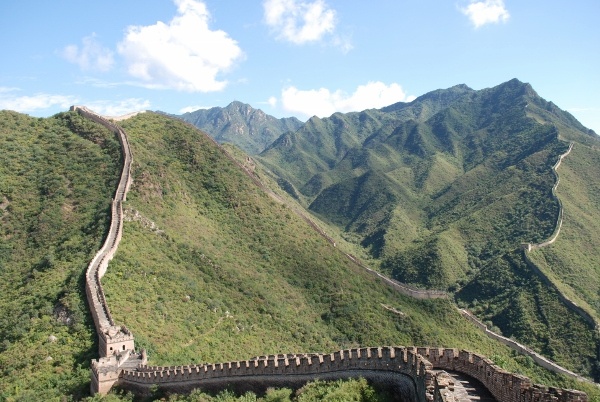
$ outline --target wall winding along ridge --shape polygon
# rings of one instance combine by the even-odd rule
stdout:
[[[106,127],[116,135],[122,148],[123,164],[120,179],[111,206],[111,223],[107,236],[103,245],[89,264],[86,273],[86,294],[99,339],[99,352],[100,358],[98,362],[106,368],[114,366],[118,368],[126,364],[137,364],[143,362],[144,355],[135,354],[134,336],[126,327],[115,323],[112,317],[102,288],[101,279],[106,272],[109,261],[113,258],[122,237],[123,225],[123,212],[122,203],[126,200],[126,196],[131,184],[131,170],[132,156],[126,134],[121,128],[112,123],[83,106],[72,106],[71,110]],[[91,392],[95,393],[101,391],[98,379],[92,369],[91,382]]]
[[[529,348],[509,338],[503,336],[488,329],[486,325],[465,309],[460,309],[461,314],[483,331],[490,337],[498,341],[524,355],[530,356],[537,364],[551,371],[582,381],[590,382],[591,381],[563,367],[541,355]]]
[[[527,264],[542,280],[545,284],[555,289],[564,305],[572,311],[579,315],[591,326],[596,330],[600,330],[600,325],[591,314],[565,295],[547,274],[536,264],[529,258],[529,252],[538,249],[551,245],[556,241],[560,233],[562,227],[564,210],[562,203],[556,192],[558,186],[560,182],[560,177],[557,170],[565,157],[569,155],[574,146],[574,142],[571,142],[569,148],[564,154],[560,155],[559,159],[553,167],[552,170],[555,177],[555,183],[552,189],[552,197],[559,203],[559,212],[554,231],[549,239],[539,244],[525,243],[522,246],[524,259]]]
[[[554,243],[557,239],[562,227],[563,219],[563,208],[562,203],[556,192],[560,179],[557,170],[565,157],[569,155],[575,143],[570,143],[568,150],[563,154],[559,156],[558,160],[553,167],[552,171],[555,177],[555,183],[552,189],[552,195],[559,205],[559,211],[554,231],[548,240],[538,244],[522,243],[523,256],[524,260],[527,264],[542,280],[547,285],[556,290],[562,302],[570,309],[581,316],[586,322],[598,330],[599,326],[591,315],[563,294],[547,275],[530,259],[528,254],[530,251],[542,248]],[[487,336],[500,342],[520,353],[529,356],[539,365],[551,371],[582,381],[591,382],[590,380],[579,375],[565,368],[537,353],[528,347],[508,338],[489,330],[485,324],[478,319],[470,312],[464,309],[459,309],[460,313],[484,332]]]
[[[278,355],[258,357],[250,360],[212,364],[162,367],[146,365],[146,352],[135,353],[133,334],[125,327],[116,324],[112,318],[100,281],[121,240],[123,227],[123,203],[131,183],[131,170],[132,156],[126,134],[120,127],[82,106],[72,106],[72,110],[108,128],[118,136],[123,152],[123,169],[111,208],[111,225],[105,242],[88,267],[86,274],[86,293],[99,338],[100,358],[91,363],[91,392],[105,394],[116,384],[139,395],[149,395],[154,386],[169,392],[187,392],[193,389],[218,390],[227,387],[240,390],[264,391],[269,387],[287,386],[295,388],[310,380],[363,377],[376,384],[388,387],[400,398],[407,401],[457,401],[452,378],[440,369],[458,371],[477,379],[501,402],[539,401],[568,402],[587,401],[587,395],[579,391],[556,389],[534,385],[525,377],[506,372],[482,356],[453,349],[403,347],[383,347],[352,349],[326,354]],[[351,255],[346,256],[395,287],[402,286],[363,266]],[[434,292],[428,297],[440,297]]]
[[[229,152],[211,136],[207,136],[224,154],[229,159],[244,171],[247,176],[260,188],[277,201],[288,206],[293,212],[301,218],[323,238],[334,247],[336,247],[336,241],[330,236],[313,220],[304,212],[297,208],[289,204],[280,196],[265,186],[253,171],[229,154]],[[387,285],[406,296],[418,299],[430,299],[447,298],[448,294],[442,290],[420,289],[390,278],[370,268],[364,264],[356,257],[347,253],[343,253],[347,258],[371,274],[377,277]],[[190,123],[181,120],[182,123],[198,131],[198,128]],[[249,158],[248,158],[252,165],[256,164]]]
[[[562,227],[563,219],[563,208],[562,203],[560,199],[556,194],[556,190],[560,182],[560,177],[558,174],[557,170],[560,165],[565,157],[569,155],[575,143],[571,142],[568,149],[564,154],[560,155],[558,160],[552,168],[552,171],[555,177],[555,183],[552,189],[552,197],[558,202],[559,206],[559,211],[556,224],[553,233],[549,239],[544,242],[537,244],[526,243],[522,246],[528,251],[529,251],[545,247],[555,242],[559,234]]]

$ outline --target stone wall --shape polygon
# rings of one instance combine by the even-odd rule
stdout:
[[[600,325],[591,314],[565,295],[539,266],[532,261],[529,257],[527,250],[523,250],[523,256],[526,263],[540,278],[545,284],[553,288],[557,293],[560,299],[567,308],[579,315],[593,328],[598,331],[600,329]]]
[[[260,188],[276,200],[284,204],[288,205],[293,212],[301,218],[333,247],[337,247],[334,239],[327,234],[320,226],[303,211],[290,205],[281,197],[266,187],[254,173],[254,169],[250,169],[232,156],[213,138],[209,135],[206,137],[211,140],[223,153],[226,157],[243,170],[252,181]],[[387,277],[363,264],[357,257],[347,253],[343,253],[347,258],[377,277],[383,282],[395,290],[406,296],[418,299],[430,299],[447,298],[448,294],[444,291],[423,289],[416,288]],[[180,122],[195,130],[199,129],[188,122],[182,121]]]
[[[120,387],[132,391],[138,395],[149,395],[151,387],[155,387],[166,392],[188,392],[196,388],[210,391],[227,388],[244,391],[264,392],[268,387],[285,386],[296,388],[310,380],[363,377],[374,383],[386,383],[410,401],[454,401],[454,385],[451,379],[439,369],[461,372],[478,380],[501,402],[551,401],[558,402],[588,401],[584,392],[535,385],[526,377],[505,371],[483,356],[469,352],[452,349],[417,347],[379,347],[344,350],[328,354],[285,355],[265,356],[249,360],[214,364],[175,366],[142,366],[134,370],[124,370],[118,381]]]
[[[486,325],[466,310],[462,309],[460,311],[463,316],[473,323],[483,331],[491,338],[496,340],[524,355],[530,356],[537,364],[549,370],[582,381],[586,381],[591,381],[565,368],[537,353],[531,349],[511,339],[489,330]]]
[[[104,126],[113,132],[117,137],[121,145],[123,162],[120,179],[111,206],[111,224],[106,238],[101,248],[94,257],[88,266],[86,273],[86,294],[99,339],[99,351],[100,359],[92,361],[90,390],[93,394],[97,393],[106,394],[117,380],[126,364],[133,366],[145,361],[145,356],[134,354],[135,344],[133,335],[125,326],[117,325],[112,318],[101,283],[101,279],[106,272],[109,261],[113,258],[123,234],[123,209],[122,204],[126,199],[126,195],[131,183],[131,173],[132,155],[126,134],[120,127],[82,106],[72,106],[71,110],[76,111],[83,116]]]
[[[592,327],[597,330],[600,330],[600,325],[591,314],[564,294],[549,276],[536,264],[529,258],[528,252],[545,247],[554,243],[557,239],[562,228],[564,211],[562,203],[556,192],[558,186],[560,182],[560,177],[557,170],[566,156],[573,150],[574,143],[570,143],[568,150],[560,156],[558,160],[552,169],[555,179],[555,183],[552,189],[552,195],[559,205],[559,212],[554,231],[548,240],[538,244],[526,243],[523,244],[523,256],[526,263],[542,280],[545,284],[551,287],[558,293],[559,297],[565,306],[580,316]]]
[[[365,377],[376,383],[393,382],[397,388],[419,401],[426,401],[427,390],[433,391],[433,377],[426,374],[431,370],[431,365],[414,350],[394,347],[380,347],[345,350],[328,354],[311,354],[291,356],[285,355],[268,356],[251,360],[212,364],[163,367],[141,367],[136,370],[125,370],[118,382],[121,388],[132,390],[137,394],[148,395],[151,387],[156,386],[167,392],[188,392],[196,388],[209,389],[220,389],[231,387],[239,391],[246,391],[241,387],[250,385],[254,392],[264,392],[268,387],[279,386],[290,386],[297,388],[306,382],[317,379],[331,379],[357,377]]]
[[[133,335],[124,327],[116,325],[112,317],[102,288],[101,279],[105,273],[109,262],[113,258],[122,237],[123,227],[123,210],[122,205],[131,184],[131,171],[132,155],[126,134],[120,127],[82,106],[72,106],[71,110],[76,111],[83,116],[104,126],[113,132],[117,137],[122,147],[123,164],[120,179],[111,205],[111,223],[108,234],[102,247],[89,264],[86,274],[86,292],[91,311],[99,338],[99,353],[102,358],[118,351],[133,349],[134,345]]]
[[[552,189],[552,197],[558,202],[559,206],[559,211],[557,219],[553,233],[548,240],[541,243],[537,244],[526,243],[526,247],[523,247],[528,251],[529,251],[545,247],[555,242],[559,234],[562,227],[563,219],[563,208],[562,203],[560,199],[556,194],[556,190],[560,182],[560,177],[558,174],[557,170],[560,165],[565,157],[569,155],[575,143],[570,143],[568,150],[564,154],[560,155],[558,160],[553,167],[552,171],[555,177],[555,183]]]
[[[427,289],[420,289],[414,288],[408,285],[387,277],[380,273],[366,266],[353,256],[347,253],[346,256],[368,272],[375,276],[390,287],[404,295],[417,299],[432,299],[447,298],[448,296],[446,292],[437,290]]]
[[[492,394],[499,402],[507,402],[546,401],[564,402],[587,401],[587,394],[581,391],[560,389],[533,384],[528,378],[521,375],[510,373],[495,365],[492,361],[481,355],[465,351],[459,351],[455,349],[425,348],[417,348],[418,354],[428,359],[434,368],[461,372],[480,381]]]

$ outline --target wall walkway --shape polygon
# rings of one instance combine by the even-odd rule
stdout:
[[[541,355],[526,346],[519,343],[511,339],[496,333],[488,329],[487,326],[468,311],[464,309],[460,309],[461,314],[479,328],[488,336],[522,354],[530,357],[539,365],[549,370],[581,381],[590,382],[591,381],[563,367]]]

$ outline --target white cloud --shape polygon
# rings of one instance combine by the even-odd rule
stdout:
[[[218,75],[230,69],[243,55],[242,51],[235,40],[229,37],[225,31],[209,29],[210,16],[204,3],[192,0],[174,0],[179,13],[167,24],[159,21],[154,25],[146,26],[129,26],[122,42],[118,46],[118,52],[126,59],[129,74],[143,81],[148,88],[166,88],[194,92],[205,92],[222,90],[228,82],[217,79]]]
[[[510,15],[504,4],[504,0],[489,0],[477,1],[471,0],[471,3],[466,7],[460,9],[463,14],[467,15],[475,27],[478,28],[489,23],[494,23],[505,22],[509,19]]]
[[[25,113],[34,112],[45,109],[56,108],[67,110],[71,105],[80,104],[80,100],[76,96],[48,94],[42,93],[29,96],[10,96],[9,92],[17,91],[19,88],[12,88],[0,87],[0,110],[5,109]],[[120,116],[131,112],[145,110],[149,109],[151,101],[138,98],[129,98],[117,101],[100,100],[87,102],[83,103],[92,110],[100,114],[108,116]]]
[[[135,85],[135,83],[121,82],[112,82],[103,80],[93,77],[86,76],[84,77],[80,77],[76,79],[75,83],[79,85],[88,85],[93,87],[102,88],[113,88],[124,85]]]
[[[278,37],[296,44],[301,44],[320,40],[325,35],[333,32],[336,24],[336,13],[322,0],[316,0],[311,2],[307,2],[298,0],[266,0],[263,2],[264,14],[264,18],[267,25],[272,28]]]
[[[107,48],[103,47],[96,39],[96,34],[91,34],[93,35],[85,37],[81,40],[83,44],[81,48],[72,44],[65,47],[62,52],[63,57],[72,63],[78,64],[82,70],[88,70],[107,71],[111,69],[114,63],[113,52]]]
[[[88,102],[85,105],[95,112],[105,116],[111,116],[115,117],[124,115],[133,112],[146,110],[150,109],[151,101],[138,98],[129,98],[124,100],[114,101],[103,100]]]
[[[16,91],[20,90],[18,89],[20,88],[12,87],[0,87],[0,94]]]
[[[58,106],[63,109],[66,109],[70,106],[77,103],[77,98],[72,96],[58,95],[40,93],[32,96],[16,96],[12,97],[4,95],[0,95],[0,109],[12,110],[23,113],[32,112],[39,110],[48,109],[52,107]],[[10,91],[2,91],[3,94]],[[11,87],[10,90],[14,90]]]
[[[337,90],[333,92],[326,88],[322,88],[315,90],[300,90],[292,86],[283,89],[281,98],[283,107],[286,111],[298,113],[308,116],[316,115],[320,117],[325,117],[337,112],[342,112],[361,111],[367,109],[384,107],[400,101],[410,102],[416,97],[407,95],[399,84],[394,83],[387,85],[381,82],[370,82],[365,85],[361,85],[350,95],[340,90]]]
[[[268,99],[267,103],[272,107],[276,107],[278,101],[276,97],[272,96]]]
[[[208,109],[211,107],[196,105],[191,105],[193,106],[188,106],[181,109],[179,111],[180,114],[188,113],[196,111],[202,109]]]
[[[340,49],[345,54],[346,54],[354,48],[349,37],[344,37],[338,36],[333,39],[332,44]]]

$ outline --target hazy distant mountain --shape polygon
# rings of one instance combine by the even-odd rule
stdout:
[[[254,109],[250,105],[235,101],[223,108],[217,107],[206,109],[202,109],[184,114],[178,117],[194,125],[207,133],[220,143],[228,142],[236,145],[250,154],[256,154],[261,152],[277,138],[284,133],[290,131],[295,131],[302,126],[302,122],[294,117],[278,119],[265,113],[259,109]]]

